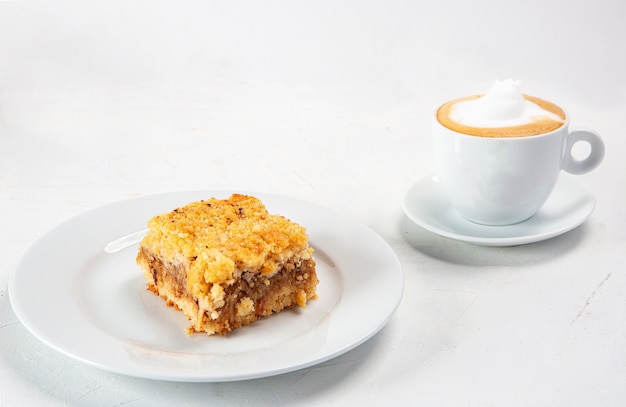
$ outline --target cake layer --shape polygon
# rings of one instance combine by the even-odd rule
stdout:
[[[167,304],[181,310],[191,322],[188,333],[205,332],[209,334],[226,334],[234,329],[279,312],[296,306],[305,307],[308,300],[316,297],[315,291],[318,283],[314,260],[310,258],[296,262],[289,262],[279,271],[268,277],[258,273],[243,272],[240,278],[236,279],[234,284],[215,290],[220,293],[214,301],[208,303],[204,309],[187,288],[186,272],[183,266],[167,262],[142,248],[138,256],[138,261],[144,270],[148,270],[145,275],[149,290],[165,299]]]
[[[304,307],[308,300],[315,298],[318,280],[305,228],[282,216],[269,214],[260,200],[250,196],[235,194],[226,200],[212,199],[195,202],[154,217],[148,223],[149,230],[140,245],[137,262],[143,270],[149,289],[166,300],[167,304],[179,308],[192,323],[187,331],[224,334],[258,319],[297,305]]]

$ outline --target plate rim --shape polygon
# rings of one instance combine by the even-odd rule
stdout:
[[[396,253],[386,240],[369,226],[347,215],[315,203],[297,198],[271,193],[223,189],[196,189],[139,195],[98,206],[75,215],[61,222],[34,240],[21,257],[17,265],[9,275],[8,294],[12,307],[20,323],[37,339],[52,349],[73,359],[102,370],[129,376],[155,380],[186,382],[224,382],[254,379],[288,373],[316,365],[335,358],[363,344],[383,329],[390,321],[401,303],[404,292],[404,277],[402,266]],[[61,231],[67,226],[116,207],[147,200],[151,201],[155,200],[180,199],[185,196],[200,196],[213,197],[226,196],[233,193],[239,193],[257,196],[263,201],[276,199],[286,205],[302,206],[315,209],[316,216],[339,217],[353,228],[360,228],[368,234],[368,238],[376,242],[377,254],[385,258],[385,277],[391,278],[391,283],[395,289],[394,296],[387,300],[385,315],[370,326],[367,330],[330,350],[297,363],[290,363],[267,370],[259,369],[247,372],[233,373],[225,375],[213,372],[205,372],[198,374],[154,374],[139,366],[134,369],[127,367],[104,365],[74,353],[62,344],[51,342],[46,332],[36,325],[29,310],[24,307],[19,275],[22,271],[28,259],[39,251],[43,242]],[[318,226],[302,224],[309,231]],[[146,220],[158,213],[146,214]],[[336,310],[331,310],[331,317]],[[316,245],[311,240],[309,244]]]

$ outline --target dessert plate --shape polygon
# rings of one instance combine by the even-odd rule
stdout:
[[[311,366],[338,356],[360,345],[385,326],[399,304],[403,291],[403,273],[395,253],[383,239],[369,228],[330,210],[311,203],[274,195],[252,193],[263,201],[271,213],[281,214],[306,227],[317,264],[319,280],[318,299],[309,302],[306,308],[289,310],[234,331],[228,336],[187,335],[185,329],[189,323],[181,312],[176,311],[146,289],[143,273],[135,263],[138,242],[149,218],[192,201],[213,197],[227,198],[231,191],[195,191],[146,196],[119,202],[84,213],[60,225],[42,237],[25,253],[9,282],[10,299],[17,317],[34,336],[59,352],[90,365],[109,371],[137,377],[170,381],[211,382],[251,379],[284,373]]]
[[[451,207],[435,175],[426,177],[414,184],[406,193],[403,204],[406,215],[414,222],[423,228],[445,237],[473,244],[488,246],[507,246],[520,245],[545,240],[567,232],[583,223],[595,209],[595,197],[588,192],[569,175],[562,174],[550,197],[538,213],[526,221],[517,224],[504,226],[489,226],[477,224],[466,220]]]

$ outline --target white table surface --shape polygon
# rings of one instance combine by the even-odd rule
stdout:
[[[379,405],[392,402],[429,406],[622,406],[626,401],[626,184],[624,117],[626,113],[626,3],[620,0],[442,1],[422,2],[400,1],[292,1],[174,2],[160,1],[54,2],[0,1],[0,396],[0,406],[343,405]],[[179,190],[224,188],[263,191],[311,201],[353,217],[376,231],[392,246],[402,264],[405,280],[404,297],[388,326],[362,346],[318,366],[275,377],[228,383],[188,383],[158,382],[105,372],[64,357],[37,340],[20,324],[9,303],[8,280],[23,254],[37,238],[62,222],[89,209],[134,196]],[[605,138],[607,156],[598,170],[577,179],[597,197],[597,207],[586,223],[564,235],[534,244],[504,248],[480,247],[442,238],[411,223],[402,212],[402,198],[410,186],[433,171],[429,120],[436,105],[450,98],[486,90],[494,79],[522,79],[525,91],[561,103],[572,115],[572,126],[593,127]]]

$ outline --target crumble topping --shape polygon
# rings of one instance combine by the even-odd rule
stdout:
[[[271,276],[285,260],[302,251],[302,258],[309,258],[313,250],[309,248],[305,228],[279,215],[270,215],[258,198],[234,193],[228,200],[211,199],[199,201],[154,217],[148,222],[149,232],[141,244],[153,248],[154,253],[173,263],[188,262],[188,284],[191,291],[198,294],[208,295],[207,290],[210,284],[227,282],[232,284],[236,270],[259,270],[264,275]]]

